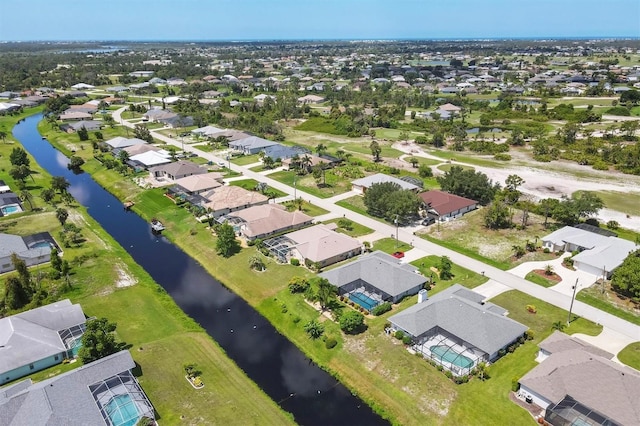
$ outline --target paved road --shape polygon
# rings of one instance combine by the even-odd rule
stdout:
[[[297,191],[298,196],[339,216],[343,216],[368,227],[383,235],[395,236],[397,231],[399,240],[408,243],[412,243],[414,247],[428,253],[438,256],[447,256],[455,263],[470,270],[482,273],[497,283],[528,294],[560,308],[568,310],[571,302],[571,296],[537,285],[511,273],[491,266],[436,244],[417,237],[411,232],[387,224],[344,208],[334,204],[331,199],[322,199],[301,191]],[[640,327],[610,314],[578,301],[574,301],[573,308],[573,313],[599,324],[634,341],[640,340]],[[244,174],[248,178],[252,178],[265,183],[292,196],[294,189],[262,174],[231,163],[231,169]],[[186,144],[183,149],[188,152],[193,152],[206,159],[217,163],[225,160]],[[182,149],[181,142],[152,131],[153,137]],[[112,113],[116,122],[120,122],[129,127],[135,127],[131,123],[121,120],[120,115],[126,108],[122,108]]]

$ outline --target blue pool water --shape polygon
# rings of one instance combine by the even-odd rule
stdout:
[[[354,292],[349,294],[349,299],[366,309],[370,311],[379,304],[379,302],[363,293],[358,292]]]
[[[40,241],[42,242],[38,242],[31,246],[31,248],[50,248],[51,246],[51,244],[49,242],[45,241]]]
[[[473,365],[473,361],[469,358],[458,353],[450,349],[449,347],[441,345],[442,346],[434,346],[430,347],[430,351],[434,354],[438,356],[440,359],[462,368],[471,368]]]
[[[8,214],[20,212],[22,211],[20,207],[16,205],[8,205],[6,206],[0,207],[1,212],[6,215]]]
[[[77,356],[79,351],[82,346],[82,338],[80,337],[75,340],[74,344],[71,349],[72,356],[75,357]]]
[[[128,394],[124,394],[122,395],[118,395],[112,398],[105,406],[105,410],[113,426],[133,426],[139,421],[139,413],[134,402]]]

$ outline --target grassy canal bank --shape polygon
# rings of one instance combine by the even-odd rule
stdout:
[[[194,321],[182,312],[173,300],[87,212],[83,207],[74,202],[65,205],[58,195],[52,204],[47,204],[40,197],[42,190],[50,186],[51,176],[30,157],[33,180],[26,179],[26,190],[31,194],[33,207],[26,212],[0,218],[0,232],[23,235],[47,231],[58,240],[63,227],[56,218],[56,208],[61,207],[69,212],[68,222],[81,229],[82,241],[63,248],[65,258],[72,266],[68,284],[64,279],[53,280],[47,276],[51,268],[49,263],[30,269],[32,276],[42,276],[41,284],[46,296],[40,303],[47,303],[67,298],[81,305],[86,315],[106,318],[117,323],[117,337],[129,345],[131,354],[138,366],[134,372],[157,411],[160,424],[294,424],[291,415],[283,411],[232,361],[227,357],[223,349]],[[17,120],[40,111],[28,108],[22,115],[0,117],[0,128],[8,133],[6,141],[0,144],[0,178],[13,188],[18,186],[8,173],[11,168],[9,161],[11,151],[19,145],[11,135],[11,130]],[[201,371],[205,387],[196,391],[184,378],[183,364],[195,363]],[[37,381],[78,367],[80,362],[63,364],[37,373],[30,377]],[[50,135],[58,137],[65,135],[48,129]],[[5,275],[0,277],[0,283],[4,283]]]
[[[311,272],[301,267],[276,264],[272,259],[263,257],[267,268],[263,273],[249,268],[249,258],[259,254],[254,247],[245,248],[228,259],[217,256],[215,248],[215,236],[189,212],[166,197],[162,189],[144,189],[134,183],[134,176],[121,174],[107,169],[94,159],[90,149],[80,150],[77,135],[58,134],[41,122],[40,128],[54,144],[83,157],[87,163],[82,168],[91,173],[100,184],[120,198],[135,202],[134,210],[146,219],[156,217],[166,225],[165,235],[206,268],[208,272],[255,307],[283,334],[319,365],[330,372],[373,407],[376,411],[396,424],[437,425],[480,424],[490,419],[493,424],[533,424],[532,416],[509,400],[512,379],[523,375],[534,366],[537,344],[552,333],[552,323],[566,318],[566,312],[527,295],[513,291],[502,294],[495,303],[509,309],[513,318],[529,326],[534,333],[534,339],[503,358],[489,368],[490,381],[482,381],[475,379],[466,384],[456,385],[442,373],[422,359],[410,354],[400,341],[385,335],[383,328],[388,317],[416,302],[414,298],[406,299],[391,311],[379,317],[367,318],[367,331],[357,335],[347,335],[341,332],[337,324],[324,316],[304,301],[301,295],[290,293],[286,285],[293,276],[312,276]],[[321,339],[310,340],[302,326],[313,318],[323,323],[326,335],[337,340],[337,346],[329,350]],[[569,334],[579,332],[595,335],[602,329],[587,320],[578,319],[566,330]],[[465,285],[474,288],[482,278],[470,271],[465,271]],[[537,306],[538,314],[534,316],[526,312],[525,305]]]

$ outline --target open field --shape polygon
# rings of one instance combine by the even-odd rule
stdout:
[[[351,221],[351,229],[346,229],[339,227],[335,230],[338,232],[343,233],[352,237],[357,237],[366,235],[372,233],[373,231],[372,229],[358,223]],[[337,224],[342,220],[338,218],[322,222],[326,224],[333,223]]]
[[[351,182],[348,180],[336,175],[332,169],[324,171],[324,178],[321,179],[319,184],[311,174],[300,176],[293,171],[280,171],[269,174],[269,177],[290,186],[294,186],[294,181],[298,191],[302,191],[321,198],[329,198],[334,196],[351,190]],[[301,192],[299,195],[304,196]]]
[[[451,270],[453,277],[447,280],[440,279],[437,271],[439,267],[441,258],[437,256],[430,255],[410,263],[417,267],[424,276],[430,278],[435,284],[432,285],[429,293],[434,294],[446,289],[454,284],[460,284],[468,288],[474,288],[488,281],[488,278],[453,263]]]
[[[602,199],[606,207],[631,215],[640,216],[640,192],[626,192],[626,193],[614,191],[594,191],[593,193]]]

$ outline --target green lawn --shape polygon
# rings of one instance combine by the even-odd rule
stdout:
[[[640,315],[634,313],[630,311],[614,305],[610,300],[606,300],[596,285],[582,290],[576,295],[576,300],[578,300],[594,307],[637,325],[640,325]]]
[[[364,204],[364,197],[356,195],[339,201],[334,204],[348,209],[357,213],[369,216],[367,212],[366,206]]]
[[[259,182],[254,179],[244,179],[240,180],[236,180],[229,182],[229,186],[238,186],[251,191],[255,191],[256,188]],[[286,193],[275,188],[268,187],[266,192],[271,196],[275,198],[283,197],[287,195]]]
[[[640,216],[640,193],[636,192],[628,192],[604,191],[594,191],[593,193],[602,199],[606,207],[618,211],[631,215]],[[581,190],[576,192],[582,192]]]
[[[539,275],[533,272],[529,272],[525,277],[525,279],[534,283],[542,286],[547,288],[553,286],[557,284],[557,282],[546,278]]]
[[[630,344],[617,354],[617,358],[623,363],[637,370],[640,370],[640,342],[636,342]]]
[[[454,164],[442,164],[436,167],[443,172],[449,172],[452,167],[457,166],[455,167],[460,167],[464,170],[475,170],[473,167],[464,165]]]
[[[374,251],[379,250],[391,254],[400,251],[405,252],[413,248],[411,246],[401,241],[398,241],[394,238],[384,238],[378,240],[373,243],[371,250]]]
[[[314,217],[324,215],[330,212],[322,208],[307,201],[303,201],[301,210],[306,214]],[[291,201],[289,201],[282,204],[287,208],[288,212],[298,208],[296,204]]]
[[[431,255],[416,260],[410,263],[417,267],[424,276],[433,279],[434,284],[431,288],[430,293],[434,294],[443,290],[455,284],[459,284],[469,288],[474,288],[488,281],[487,277],[464,268],[456,264],[452,264],[452,271],[453,277],[448,280],[441,280],[436,272],[434,272],[431,268],[439,269],[441,257]]]
[[[237,157],[235,157],[231,159],[231,163],[233,163],[237,165],[243,166],[251,164],[258,162],[260,162],[260,158],[258,154],[253,154],[255,155],[245,155]]]
[[[295,182],[295,186],[298,191],[302,191],[321,198],[329,198],[334,196],[351,190],[351,181],[335,174],[333,170],[330,169],[325,171],[324,178],[324,184],[322,177],[319,184],[311,174],[300,176],[294,172],[284,170],[269,174],[269,177],[287,185],[293,187]]]
[[[351,221],[351,229],[345,229],[340,227],[336,228],[337,232],[343,233],[352,237],[357,237],[369,234],[373,232],[372,229],[358,223]],[[339,224],[338,223],[341,219],[337,218],[322,222],[326,224],[333,223]]]

